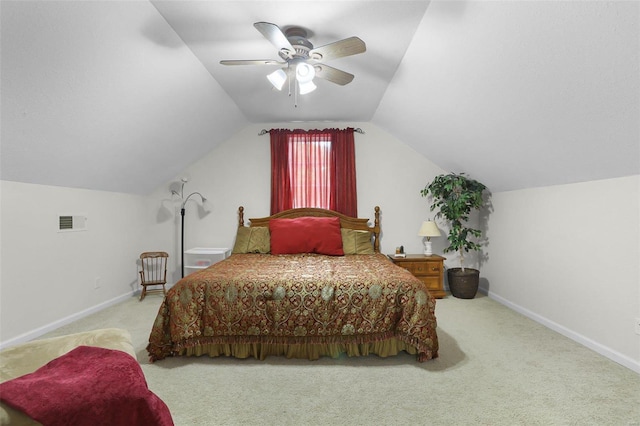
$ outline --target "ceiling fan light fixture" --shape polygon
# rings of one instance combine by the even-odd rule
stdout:
[[[275,24],[261,21],[254,23],[254,27],[277,49],[278,55],[284,62],[269,59],[239,60],[220,60],[221,65],[284,65],[285,67],[266,76],[276,90],[281,91],[287,81],[289,96],[295,95],[295,104],[297,108],[297,96],[313,92],[317,87],[313,81],[315,77],[343,86],[350,83],[354,78],[353,74],[319,63],[320,60],[329,60],[359,54],[366,51],[366,45],[362,40],[355,36],[333,42],[322,46],[316,47],[308,40],[309,34],[307,30],[301,27],[291,26],[284,31]]]
[[[302,62],[304,63],[299,63],[296,67],[296,78],[300,84],[303,84],[311,82],[315,76],[315,70],[313,66],[309,64]]]
[[[299,88],[299,94],[302,95],[310,93],[314,91],[317,87],[313,82],[314,81],[310,81],[306,82],[298,82]]]
[[[271,82],[275,89],[281,91],[286,81],[287,77],[286,73],[281,69],[279,69],[267,75],[267,79]]]

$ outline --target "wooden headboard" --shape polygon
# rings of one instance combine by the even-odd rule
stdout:
[[[367,231],[372,232],[374,252],[379,253],[380,251],[379,243],[380,231],[380,209],[378,205],[374,209],[374,224],[370,227],[368,218],[356,218],[350,217],[338,212],[319,208],[297,208],[283,211],[267,217],[259,218],[249,218],[250,227],[268,227],[270,219],[283,218],[288,219],[307,216],[318,217],[339,217],[342,228]],[[239,227],[245,226],[244,221],[244,207],[240,206],[238,210]]]

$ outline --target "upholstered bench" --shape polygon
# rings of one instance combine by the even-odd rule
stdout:
[[[55,359],[81,346],[88,346],[119,350],[127,353],[135,359],[136,357],[129,332],[123,329],[112,328],[96,330],[58,337],[36,340],[8,348],[0,352],[0,383],[31,373]],[[0,402],[0,425],[36,425],[40,424],[19,411],[12,408]]]

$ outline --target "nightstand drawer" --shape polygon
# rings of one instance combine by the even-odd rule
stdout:
[[[425,270],[425,266],[423,262],[402,262],[398,264],[398,265],[415,275],[419,273],[422,273],[423,270]]]
[[[400,266],[406,269],[416,276],[421,275],[433,275],[440,276],[441,267],[442,263],[437,261],[424,261],[422,262],[405,262],[399,263],[399,267]]]
[[[424,272],[428,275],[432,275],[439,276],[442,272],[443,265],[442,262],[438,261],[427,261],[426,264],[426,272]]]
[[[434,290],[438,291],[442,290],[442,287],[439,276],[420,276],[416,278],[420,279],[424,284],[427,289],[428,290],[432,291]]]

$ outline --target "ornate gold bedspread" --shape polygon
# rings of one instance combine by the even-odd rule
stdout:
[[[310,254],[298,255],[236,254],[199,272],[187,276],[169,290],[155,320],[147,349],[153,361],[169,356],[190,353],[189,348],[211,345],[262,344],[288,345],[341,344],[364,344],[396,339],[416,353],[419,362],[437,357],[438,344],[436,332],[435,301],[424,288],[423,284],[408,272],[392,263],[383,254],[342,256],[336,257]]]

